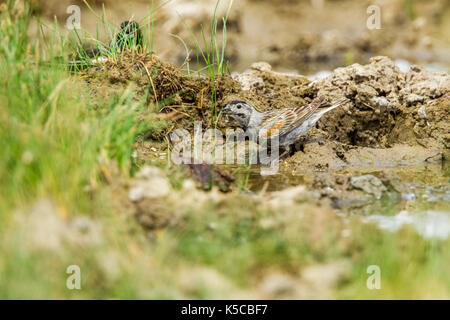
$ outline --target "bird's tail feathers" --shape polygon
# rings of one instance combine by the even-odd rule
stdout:
[[[345,98],[338,99],[340,100],[335,101],[330,104],[322,104],[322,106],[320,108],[324,110],[326,112],[330,111],[350,101],[349,99],[344,97]],[[323,98],[322,101],[324,100]]]

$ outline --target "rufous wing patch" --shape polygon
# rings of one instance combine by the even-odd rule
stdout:
[[[267,130],[261,134],[261,137],[269,137],[276,133],[280,128],[283,125],[284,121],[283,119],[282,119],[277,122],[271,127]]]

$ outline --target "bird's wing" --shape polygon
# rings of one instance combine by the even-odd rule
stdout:
[[[262,138],[272,137],[277,135],[282,136],[298,126],[310,117],[317,109],[323,105],[325,98],[323,97],[318,97],[309,104],[299,107],[270,111],[265,113],[260,126],[259,137]]]

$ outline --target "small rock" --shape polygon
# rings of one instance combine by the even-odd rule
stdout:
[[[406,101],[408,105],[414,105],[418,103],[423,103],[424,99],[424,97],[416,94],[410,94],[406,97]]]
[[[400,176],[392,172],[384,172],[380,177],[380,179],[385,186],[390,187],[395,191],[400,194],[405,195],[407,195],[411,193],[410,191],[412,188],[406,184]]]
[[[270,205],[276,208],[293,206],[297,201],[307,197],[306,192],[306,188],[302,184],[297,186],[293,187],[280,191],[272,192],[270,195],[270,199],[268,202]]]
[[[383,192],[387,191],[387,189],[381,181],[376,177],[372,175],[365,175],[357,177],[352,177],[351,179],[351,183],[354,188],[362,190],[367,193],[373,195],[376,199],[380,199],[382,195]]]
[[[423,105],[423,106],[419,108],[417,112],[418,112],[418,116],[422,119],[426,119],[427,118],[425,105]]]
[[[355,70],[355,79],[357,82],[361,82],[370,79],[371,75],[371,73],[369,69],[365,67],[358,64],[354,64],[356,65],[353,65]]]
[[[256,72],[252,71],[247,71],[241,74],[235,74],[232,76],[234,80],[238,81],[240,83],[241,87],[242,90],[247,91],[252,89],[258,86],[260,86],[264,85],[264,82],[262,78],[254,74]]]
[[[137,202],[143,199],[152,199],[161,198],[169,195],[171,191],[170,185],[167,179],[164,175],[161,169],[155,167],[145,166],[136,176],[136,178],[129,192],[129,199],[134,202]]]
[[[257,70],[263,72],[271,72],[272,70],[272,69],[271,65],[266,62],[256,62],[251,65],[251,69]]]
[[[377,106],[379,108],[387,108],[389,106],[389,102],[387,98],[385,97],[380,97],[376,96],[372,98],[372,100],[373,104]]]

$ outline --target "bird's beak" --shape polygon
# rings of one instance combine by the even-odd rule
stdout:
[[[231,110],[229,105],[228,105],[226,106],[222,109],[223,114],[224,113],[227,113],[231,111],[229,110]]]

